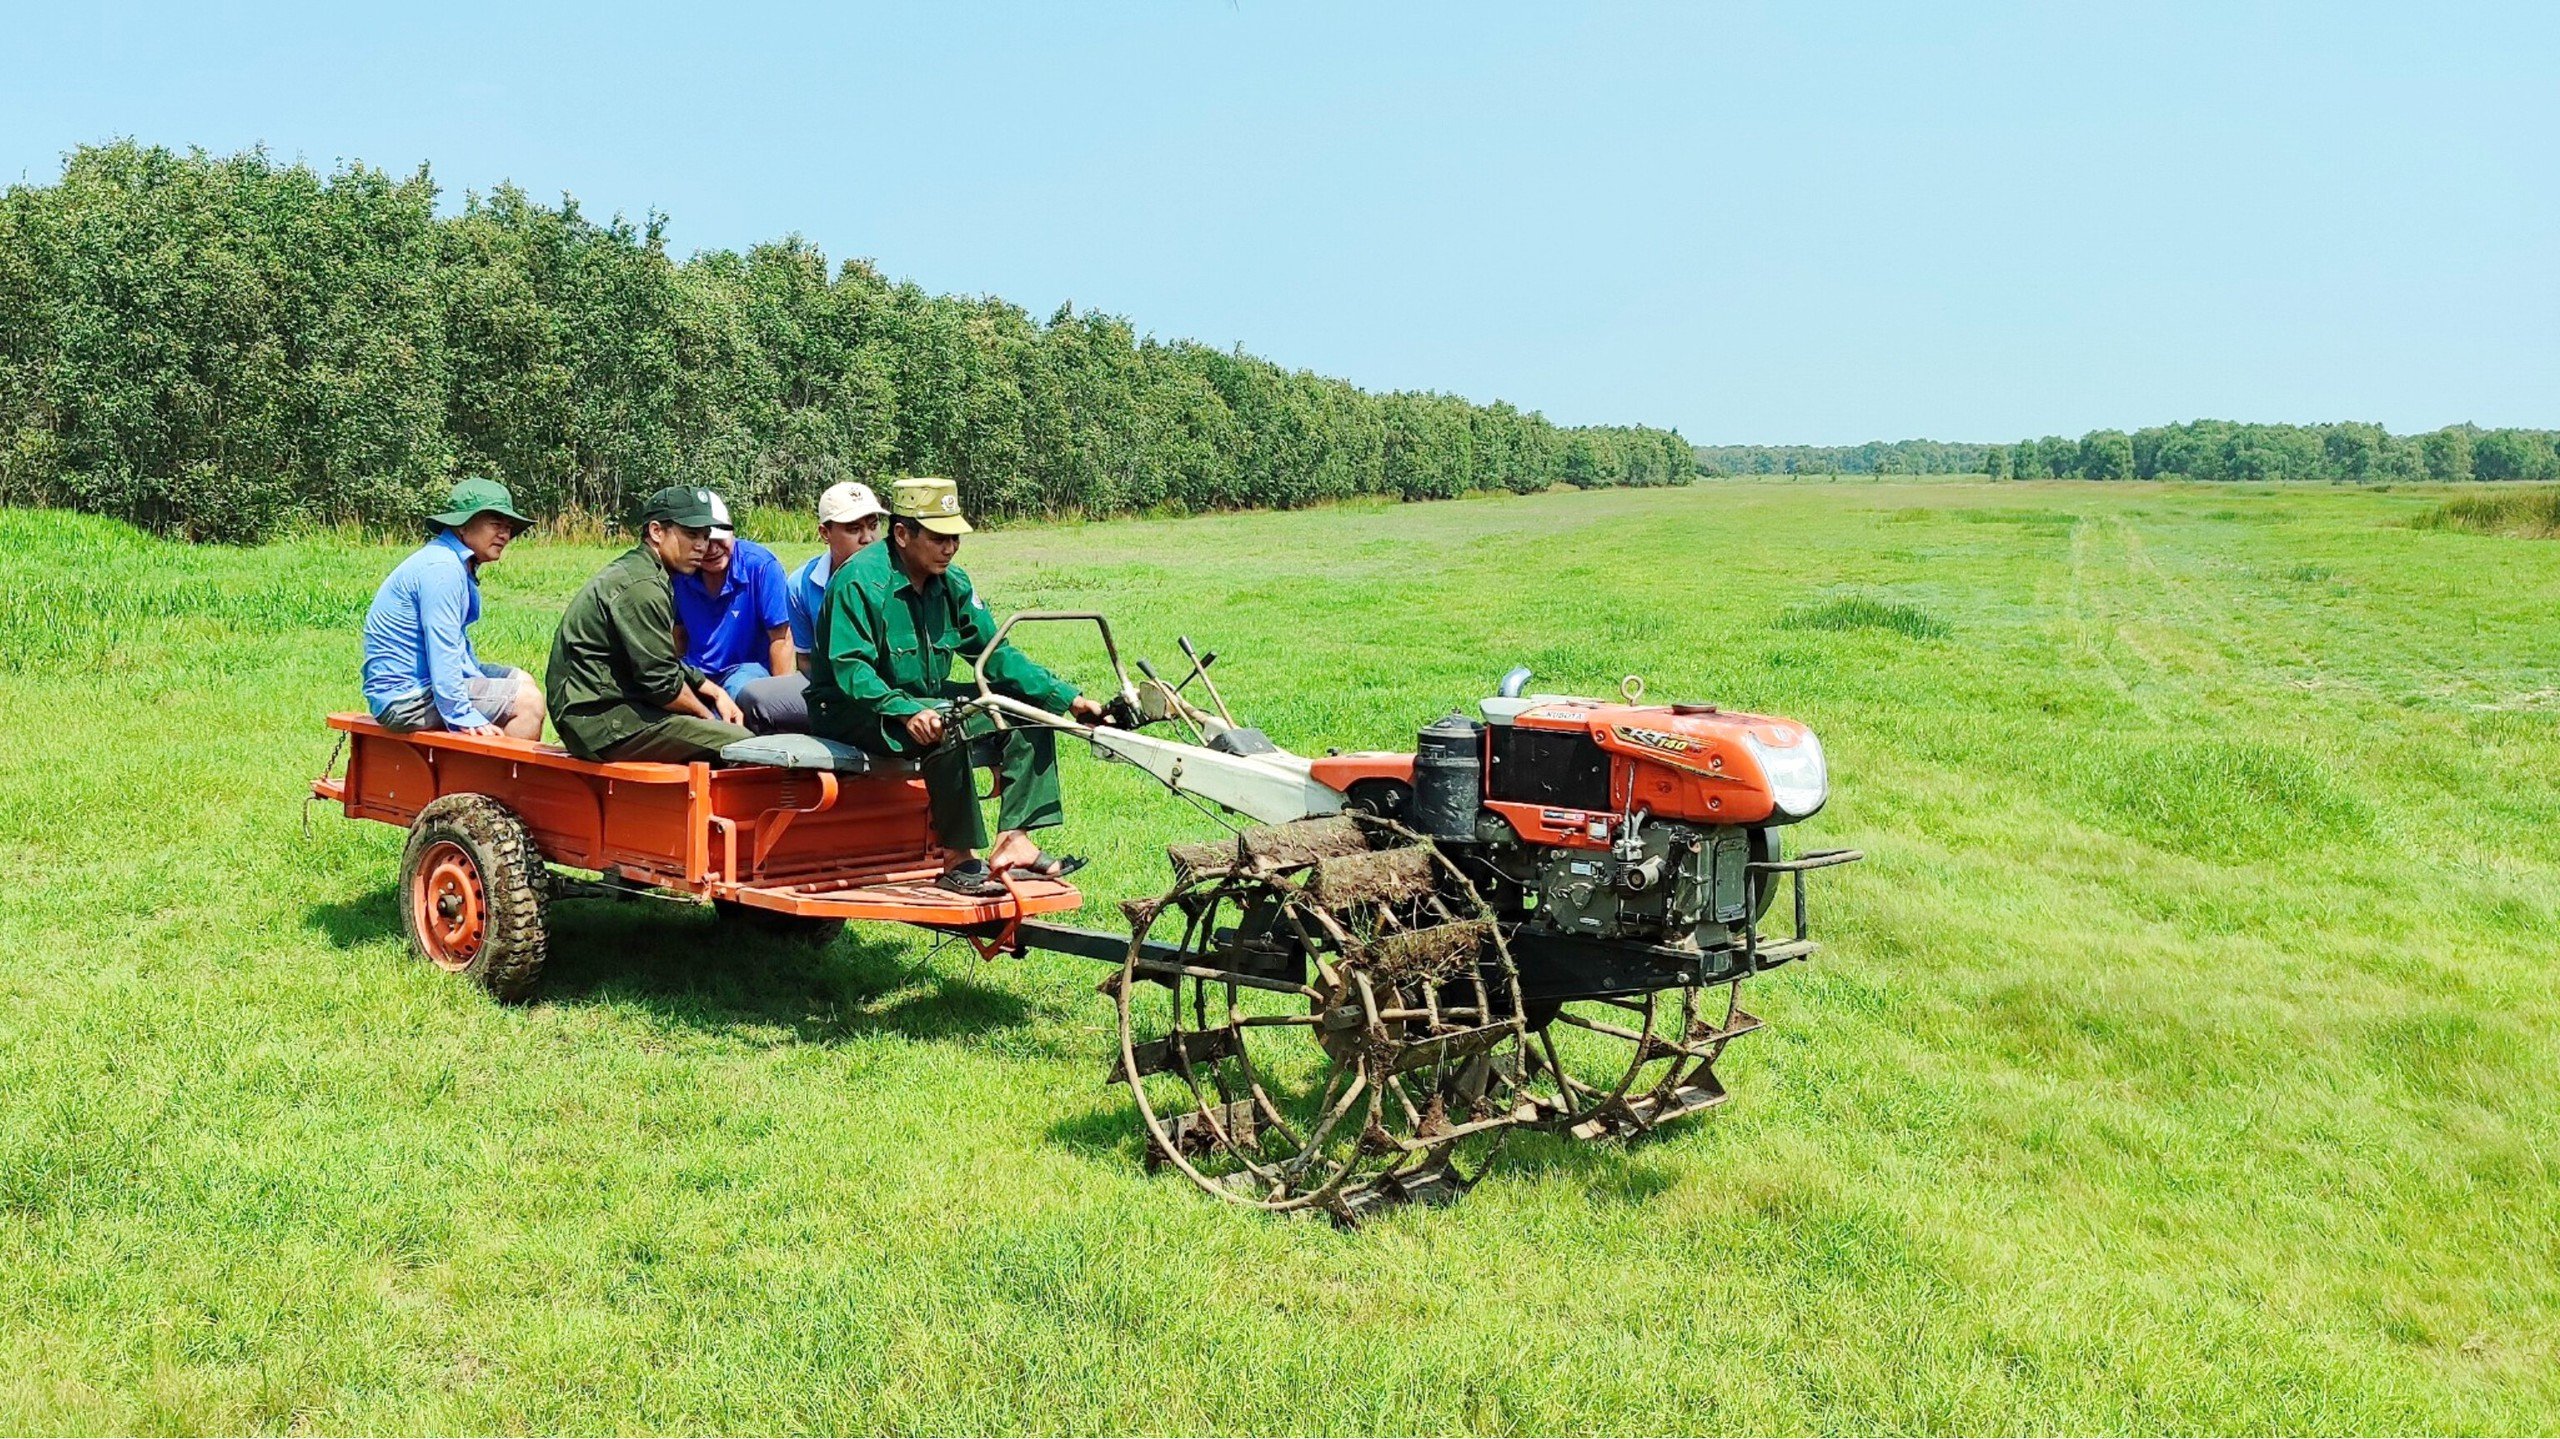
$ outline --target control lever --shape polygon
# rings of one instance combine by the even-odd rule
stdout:
[[[1203,674],[1209,666],[1213,664],[1217,658],[1217,653],[1212,651],[1195,658],[1195,667],[1192,673],[1186,675],[1183,681],[1173,687],[1173,693],[1178,694],[1195,678]]]
[[[1201,681],[1220,717],[1228,726],[1233,727],[1237,724],[1207,671],[1217,656],[1213,650],[1205,655],[1196,650],[1187,635],[1179,635],[1176,643],[1192,664],[1192,671],[1184,682],[1186,686],[1191,678],[1197,677]]]

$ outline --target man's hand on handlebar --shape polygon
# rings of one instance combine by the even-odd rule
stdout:
[[[906,717],[905,726],[909,738],[919,746],[930,747],[940,742],[946,727],[944,715],[937,709],[927,708]]]
[[[1107,723],[1107,711],[1103,704],[1080,694],[1072,700],[1069,707],[1070,717],[1089,724]]]

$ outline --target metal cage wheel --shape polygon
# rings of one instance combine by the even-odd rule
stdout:
[[[1290,874],[1218,869],[1188,875],[1160,900],[1132,907],[1133,942],[1112,990],[1121,1034],[1116,1076],[1131,1089],[1151,1164],[1170,1164],[1219,1199],[1265,1210],[1319,1209],[1347,1221],[1382,1203],[1461,1192],[1479,1177],[1522,1110],[1510,1092],[1519,1032],[1517,988],[1496,926],[1466,920],[1473,892],[1453,902],[1432,883],[1445,858],[1403,859],[1405,889],[1325,903],[1320,864]],[[1158,933],[1170,941],[1170,955],[1148,943]]]
[[[1722,1103],[1726,1096],[1713,1068],[1731,1039],[1758,1027],[1759,1021],[1739,1005],[1740,979],[1709,987],[1688,986],[1630,995],[1567,1000],[1529,1034],[1519,1079],[1538,1115],[1537,1125],[1579,1138],[1630,1137]]]

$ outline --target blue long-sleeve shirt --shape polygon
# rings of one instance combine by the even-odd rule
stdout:
[[[363,693],[370,709],[379,717],[392,703],[427,691],[446,727],[457,731],[491,724],[472,704],[466,682],[489,676],[472,649],[467,629],[480,617],[481,599],[467,550],[448,529],[407,557],[385,580],[374,599],[363,624]]]

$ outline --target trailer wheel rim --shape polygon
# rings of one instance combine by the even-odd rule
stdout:
[[[467,969],[479,954],[485,936],[487,908],[486,890],[478,865],[461,845],[449,840],[434,843],[422,856],[412,897],[417,931],[428,958],[440,968],[455,973]]]

